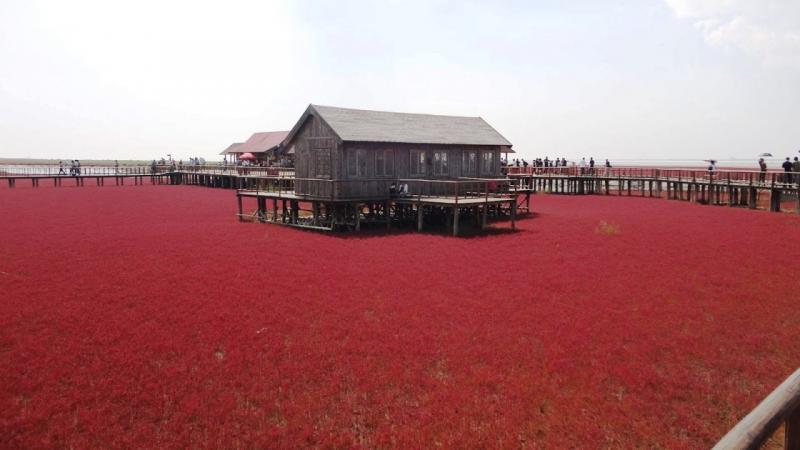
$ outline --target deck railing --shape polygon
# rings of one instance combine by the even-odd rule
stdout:
[[[765,398],[762,402],[736,425],[714,446],[714,450],[747,449],[758,449],[774,434],[781,424],[785,425],[784,448],[794,450],[800,449],[800,369],[798,369]]]
[[[343,180],[336,180],[312,178],[280,177],[266,177],[255,177],[253,189],[266,192],[271,192],[280,194],[307,196],[321,199],[340,200],[379,199],[397,196],[418,196],[431,197],[436,196],[462,198],[507,195],[511,192],[512,181],[505,178],[468,178],[443,180],[429,179],[372,178]]]

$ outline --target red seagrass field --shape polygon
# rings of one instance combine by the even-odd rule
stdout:
[[[7,448],[58,448],[447,447],[640,447],[701,448],[710,446],[800,364],[800,216],[641,198],[536,196],[532,203],[535,214],[518,222],[518,230],[468,238],[401,231],[354,234],[327,234],[235,221],[235,196],[231,191],[171,186],[0,188],[0,446]]]

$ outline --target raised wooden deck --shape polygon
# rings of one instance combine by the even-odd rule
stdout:
[[[469,197],[416,195],[357,199],[329,199],[299,194],[289,191],[237,190],[238,216],[241,220],[248,219],[297,227],[328,231],[340,228],[360,229],[363,223],[381,223],[388,228],[394,223],[416,222],[417,231],[422,231],[427,217],[429,221],[444,221],[446,228],[452,228],[453,235],[460,235],[463,217],[472,218],[479,229],[486,230],[490,217],[510,216],[512,230],[516,228],[517,210],[517,195]],[[255,199],[257,206],[253,213],[245,213],[243,200],[247,198]]]

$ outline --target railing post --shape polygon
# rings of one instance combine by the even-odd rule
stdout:
[[[788,450],[800,450],[800,406],[798,406],[787,418],[785,422],[785,429],[784,448]]]

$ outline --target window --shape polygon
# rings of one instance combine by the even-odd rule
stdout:
[[[494,153],[490,151],[486,152],[483,152],[482,157],[483,155],[483,174],[494,174]]]
[[[362,149],[349,149],[347,155],[347,170],[348,176],[357,177],[362,177],[366,176],[366,150]]]
[[[445,151],[438,151],[433,154],[433,160],[434,165],[433,170],[434,175],[449,175],[448,158],[448,153]]]
[[[394,174],[394,151],[390,149],[388,150],[378,150],[376,153],[376,176],[386,176]]]
[[[317,149],[315,152],[315,169],[317,177],[330,177],[330,149]]]
[[[425,151],[417,150],[411,150],[410,153],[411,157],[410,164],[410,175],[415,176],[424,176],[426,173],[426,155]]]
[[[477,176],[477,152],[473,151],[464,151],[462,154],[462,176]]]

